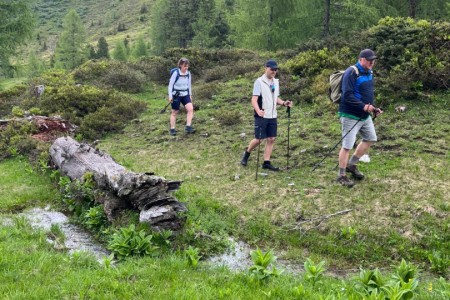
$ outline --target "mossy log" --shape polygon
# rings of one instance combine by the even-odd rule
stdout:
[[[137,173],[131,172],[113,160],[110,155],[100,151],[88,144],[80,143],[69,137],[62,137],[55,140],[50,149],[50,155],[54,164],[62,174],[66,175],[72,179],[82,180],[83,175],[89,172],[92,173],[99,190],[103,191],[103,196],[95,200],[104,205],[105,214],[111,222],[124,210],[129,209],[139,210],[140,214],[140,222],[148,223],[156,230],[166,229],[179,230],[182,226],[184,220],[180,213],[186,211],[186,206],[168,193],[178,189],[182,181],[169,181],[162,177],[156,176],[152,173]]]

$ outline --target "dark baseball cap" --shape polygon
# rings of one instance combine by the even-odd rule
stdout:
[[[276,61],[272,60],[268,60],[265,64],[265,68],[266,67],[273,69],[278,69],[278,65],[277,65]]]
[[[373,60],[377,58],[374,51],[370,49],[365,49],[361,51],[359,55],[359,58],[364,58],[368,60]]]

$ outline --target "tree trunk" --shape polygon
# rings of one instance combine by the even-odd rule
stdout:
[[[329,31],[330,16],[330,12],[331,0],[325,0],[325,11],[324,15],[323,32],[322,37],[324,38],[328,37],[330,30]]]
[[[132,209],[140,211],[140,222],[148,223],[156,230],[166,229],[179,230],[182,226],[184,220],[178,214],[187,210],[185,205],[168,193],[178,189],[181,184],[181,181],[168,181],[164,178],[156,176],[151,173],[136,173],[128,171],[122,166],[116,163],[109,155],[91,147],[87,144],[80,143],[69,137],[57,138],[50,148],[50,154],[53,162],[63,175],[66,175],[73,180],[81,180],[83,175],[88,172],[92,173],[98,188],[105,192],[101,199],[96,199],[96,201],[103,204],[106,216],[111,221],[125,209]]]
[[[409,0],[409,17],[413,18],[414,19],[416,18],[416,14],[417,4],[418,0]]]

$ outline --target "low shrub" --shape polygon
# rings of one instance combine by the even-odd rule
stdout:
[[[112,68],[108,70],[104,76],[101,81],[105,86],[110,87],[116,89],[120,91],[132,93],[138,93],[143,91],[143,87],[145,83],[145,76],[141,72],[130,67],[124,64],[122,64],[116,68]]]
[[[193,93],[195,96],[196,103],[199,100],[207,100],[212,99],[214,95],[216,95],[219,91],[219,85],[216,83],[205,83],[207,84],[202,84],[193,86]]]
[[[93,60],[87,62],[72,72],[76,82],[86,84],[91,84],[103,88],[112,88],[123,92],[136,93],[143,91],[143,86],[146,81],[145,75],[139,70],[135,68],[133,64],[128,63],[115,60]]]
[[[232,72],[232,68],[227,66],[220,65],[209,69],[208,69],[204,72],[203,77],[203,78],[206,83],[218,80],[225,81],[230,78],[231,72]]]
[[[15,106],[20,106],[22,101],[22,100],[26,94],[26,86],[22,85],[19,85],[5,91],[0,92],[0,117],[5,116],[11,113],[12,108]]]
[[[232,111],[224,109],[220,109],[216,114],[216,118],[222,126],[230,126],[240,124],[242,123],[242,118],[239,111]]]

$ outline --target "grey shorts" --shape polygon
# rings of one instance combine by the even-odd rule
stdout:
[[[340,118],[342,130],[342,136],[346,136],[345,137],[342,142],[342,147],[349,150],[352,149],[356,141],[356,137],[357,133],[359,133],[363,141],[373,142],[377,142],[377,137],[372,119],[371,117],[363,121],[360,121],[344,117]],[[349,132],[350,128],[352,130]]]

